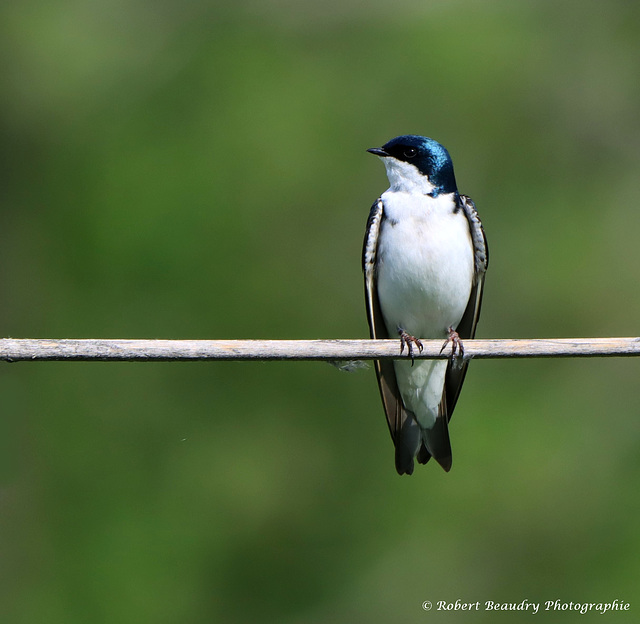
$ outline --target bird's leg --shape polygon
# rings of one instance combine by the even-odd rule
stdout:
[[[456,356],[462,357],[464,355],[464,351],[463,344],[458,333],[457,333],[451,325],[448,329],[448,337],[444,342],[440,352],[441,354],[450,342],[452,344],[451,355],[452,358]]]
[[[414,356],[413,345],[415,345],[420,353],[423,351],[423,346],[420,340],[414,336],[407,333],[403,328],[399,327],[397,329],[400,336],[401,354],[403,353],[406,345],[408,351],[408,355],[411,357],[412,367],[414,363]]]

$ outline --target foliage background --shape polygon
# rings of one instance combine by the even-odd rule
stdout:
[[[231,2],[24,0],[0,5],[2,203],[0,210],[0,333],[14,337],[212,338],[350,338],[367,336],[359,255],[370,202],[387,187],[383,167],[363,150],[403,133],[427,134],[443,142],[453,155],[460,188],[476,200],[488,234],[492,256],[479,337],[638,336],[640,257],[637,182],[640,165],[640,11],[638,3],[579,1],[474,2],[238,0]],[[422,601],[629,601],[631,615],[537,614],[557,622],[628,621],[638,609],[640,433],[639,361],[581,359],[473,363],[452,425],[454,468],[448,476],[431,464],[408,478],[398,478],[372,370],[347,375],[317,363],[19,364],[1,366],[0,506],[0,620],[13,623],[107,623],[496,621],[496,614],[423,612]]]

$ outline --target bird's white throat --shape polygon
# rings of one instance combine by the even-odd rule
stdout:
[[[409,192],[420,193],[426,195],[432,193],[436,187],[429,181],[427,176],[423,175],[414,165],[397,159],[392,157],[381,157],[386,169],[386,171],[390,184],[390,190],[397,192]]]

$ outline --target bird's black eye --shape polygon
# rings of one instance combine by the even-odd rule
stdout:
[[[413,147],[407,147],[406,149],[405,147],[403,154],[405,158],[410,159],[414,158],[417,154],[417,149]]]

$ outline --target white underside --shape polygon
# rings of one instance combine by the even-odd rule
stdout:
[[[382,195],[385,217],[379,236],[377,252],[377,290],[383,316],[390,336],[396,335],[398,326],[417,338],[447,338],[449,327],[456,328],[467,306],[472,286],[474,270],[473,246],[467,221],[462,209],[454,213],[453,195],[441,195],[434,198],[417,191],[415,185],[407,192],[395,190],[392,179],[392,188]],[[413,412],[422,427],[430,428],[435,421],[442,396],[447,361],[415,361],[413,368],[410,361],[395,361],[395,367],[399,388],[406,407]]]

